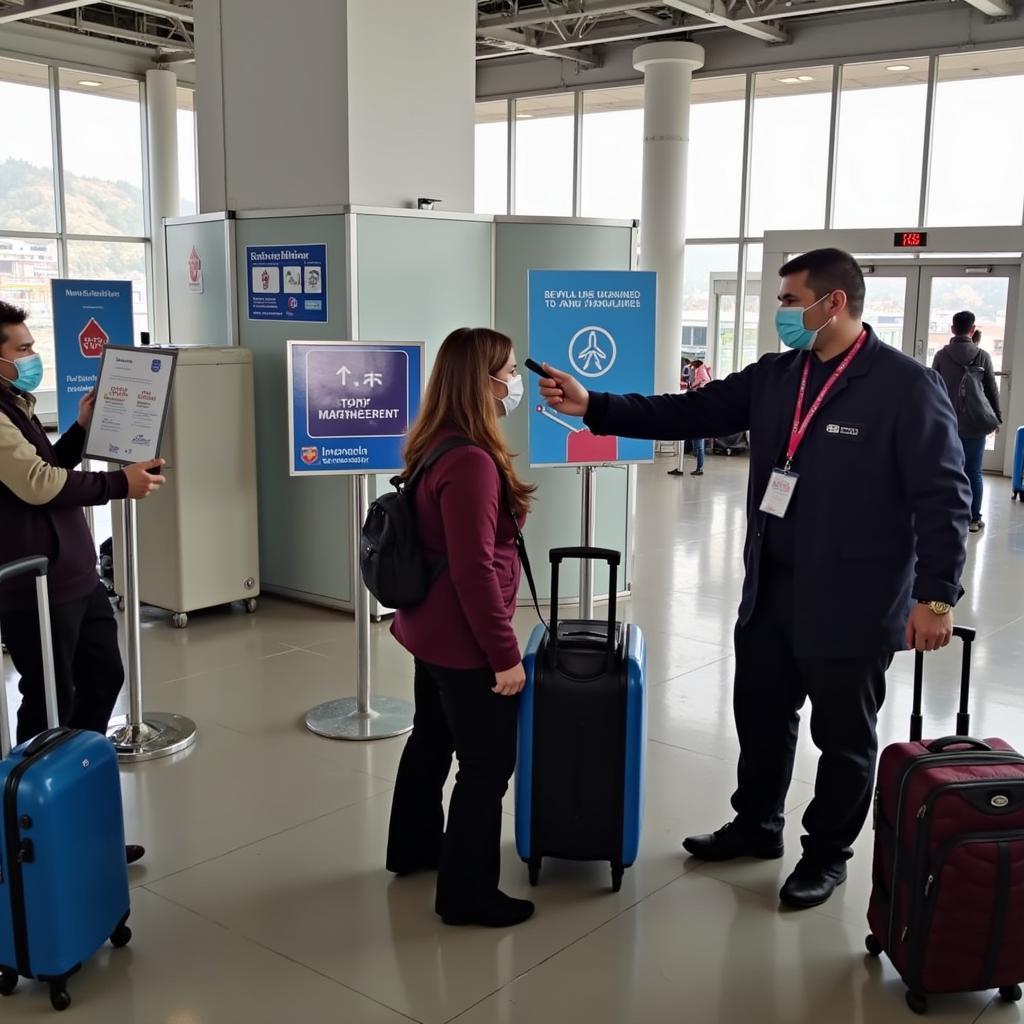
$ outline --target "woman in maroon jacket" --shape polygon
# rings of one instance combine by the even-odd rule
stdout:
[[[505,927],[525,921],[535,909],[529,901],[512,899],[499,890],[502,801],[515,766],[518,695],[526,682],[521,654],[512,623],[521,572],[514,538],[528,511],[533,489],[517,478],[498,418],[514,411],[524,393],[510,338],[491,330],[462,328],[452,333],[441,346],[419,418],[410,434],[406,449],[406,477],[449,437],[473,441],[444,453],[422,476],[414,495],[421,543],[428,560],[445,566],[423,604],[397,613],[392,633],[415,658],[415,721],[401,761],[392,810],[386,867],[399,875],[439,867],[435,910],[447,924]],[[459,767],[445,831],[442,791],[455,752]]]

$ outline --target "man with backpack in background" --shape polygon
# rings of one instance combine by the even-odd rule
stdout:
[[[976,328],[976,317],[970,310],[956,313],[952,322],[952,339],[934,358],[933,369],[941,374],[957,414],[958,431],[965,455],[965,471],[971,485],[972,501],[970,533],[979,533],[985,525],[982,518],[983,476],[983,461],[987,436],[998,430],[1002,422],[998,388],[991,356],[980,347],[981,334]]]

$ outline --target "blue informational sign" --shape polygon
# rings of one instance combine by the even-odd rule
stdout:
[[[289,380],[290,467],[291,475],[383,473],[400,471],[404,466],[402,451],[406,435],[419,412],[424,380],[423,343],[303,342],[288,342]]]
[[[272,320],[327,323],[328,317],[327,248],[326,244],[302,244],[298,245],[246,246],[246,267],[249,320]]]
[[[97,384],[103,350],[107,344],[125,347],[134,346],[132,282],[55,279],[51,282],[52,291],[55,355],[57,382],[58,425],[61,432],[70,428],[77,418],[80,399]]]
[[[572,374],[590,389],[607,392],[651,394],[654,387],[656,303],[656,273],[644,271],[536,271],[529,271],[529,354],[533,359]],[[654,457],[654,442],[594,436],[579,419],[550,410],[540,397],[538,377],[531,374],[529,384],[530,408],[530,460],[533,467],[569,465],[650,462]]]

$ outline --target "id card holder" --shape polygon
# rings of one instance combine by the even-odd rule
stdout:
[[[781,519],[786,515],[798,482],[798,475],[787,470],[779,469],[773,469],[771,476],[760,506],[760,511]]]

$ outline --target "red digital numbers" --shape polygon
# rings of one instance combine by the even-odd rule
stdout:
[[[920,248],[926,246],[927,242],[927,232],[897,232],[894,237],[894,248]]]

